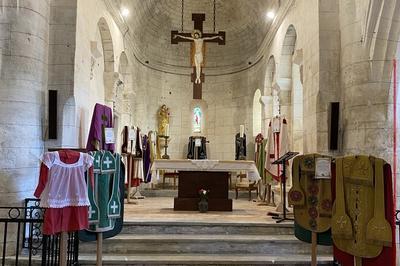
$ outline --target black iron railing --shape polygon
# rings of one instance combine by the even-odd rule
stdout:
[[[1,261],[2,265],[18,265],[23,261],[29,265],[35,264],[40,264],[44,266],[51,266],[59,265],[60,241],[59,235],[49,236],[42,234],[42,227],[43,223],[44,209],[39,206],[39,199],[26,199],[24,207],[0,207],[0,234],[3,240],[1,248],[2,252],[2,257]],[[68,265],[78,265],[78,256],[79,242],[77,232],[69,234],[68,240],[67,251]]]

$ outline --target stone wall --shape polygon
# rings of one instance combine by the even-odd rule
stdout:
[[[109,80],[109,76],[119,78],[119,61],[121,53],[124,51],[124,44],[122,34],[108,11],[103,1],[95,0],[85,0],[83,1],[78,1],[77,10],[76,39],[76,43],[79,43],[75,51],[74,93],[73,95],[76,103],[75,110],[76,114],[75,119],[76,132],[73,136],[77,136],[77,143],[79,147],[86,147],[87,138],[94,107],[96,103],[106,104],[112,108],[114,104],[110,101],[106,101],[106,93],[115,91],[115,84]]]
[[[248,70],[234,74],[217,76],[208,75],[206,70],[206,79],[203,85],[203,99],[207,107],[205,111],[205,132],[201,132],[210,142],[207,147],[209,159],[234,160],[234,135],[239,132],[239,125],[244,124],[248,138],[249,158],[253,158],[252,153],[254,149],[254,140],[252,140],[252,103],[255,90],[262,87],[261,63]],[[191,129],[192,110],[190,109],[193,95],[192,86],[189,75],[179,75],[167,73],[149,68],[140,64],[133,65],[134,86],[137,90],[136,96],[135,113],[137,125],[146,133],[151,130],[157,129],[157,111],[162,104],[166,104],[170,109],[171,114],[170,121],[170,128],[171,142],[168,150],[171,157],[177,159],[186,157],[188,137],[194,135]]]
[[[400,30],[400,23],[398,17],[400,6],[400,1],[388,1],[377,3],[372,1],[358,2],[349,0],[340,2],[339,8],[340,20],[341,44],[340,77],[342,110],[343,154],[369,154],[383,158],[392,164],[393,160],[393,85],[391,81],[392,77],[393,63],[398,45]],[[399,164],[397,163],[397,174],[399,171]]]
[[[47,73],[49,37],[49,26],[50,10],[49,1],[45,0],[25,1],[7,0],[2,2],[0,13],[0,39],[1,61],[0,90],[0,151],[1,155],[0,166],[0,206],[7,206],[21,204],[23,199],[31,196],[36,184],[39,171],[39,157],[43,150],[43,135],[44,99],[47,86]]]
[[[50,32],[49,39],[49,60],[48,69],[49,73],[48,78],[48,90],[57,90],[57,102],[58,106],[57,119],[57,139],[49,140],[47,134],[45,137],[46,141],[45,148],[63,147],[77,147],[77,138],[74,137],[76,131],[74,130],[75,122],[75,102],[73,97],[74,85],[74,68],[76,41],[77,0],[50,0],[50,13],[49,28]],[[45,95],[46,103],[44,124],[46,133],[48,126],[48,94],[46,91]]]

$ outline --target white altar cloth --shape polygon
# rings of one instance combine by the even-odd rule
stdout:
[[[253,161],[236,160],[230,161],[206,160],[190,160],[188,159],[176,160],[156,159],[152,164],[151,170],[159,181],[159,171],[162,170],[185,171],[195,171],[230,172],[246,172],[248,178],[250,182],[257,182],[261,179],[256,166]]]

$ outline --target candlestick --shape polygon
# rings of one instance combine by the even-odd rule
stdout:
[[[169,124],[166,124],[165,132],[165,136],[169,136]]]

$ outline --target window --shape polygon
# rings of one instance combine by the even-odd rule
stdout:
[[[196,133],[201,133],[201,129],[202,113],[201,108],[197,106],[193,110],[193,123],[192,121],[193,127],[193,132]]]

